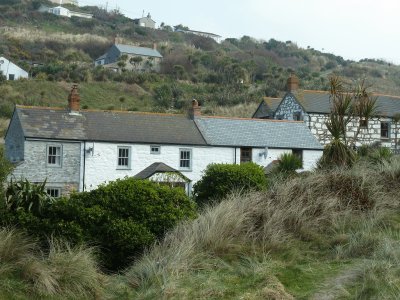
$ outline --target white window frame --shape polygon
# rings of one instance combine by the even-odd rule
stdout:
[[[157,145],[150,145],[150,154],[156,155],[160,155],[161,153],[161,146]],[[158,151],[153,151],[153,149],[156,149],[154,148],[158,148]]]
[[[131,170],[131,164],[132,150],[131,146],[118,146],[117,149],[117,169]],[[122,150],[123,149],[128,150],[128,156],[126,157],[120,157],[120,150]],[[128,160],[128,164],[126,165],[120,165],[119,163],[121,158],[127,158]]]
[[[60,198],[62,195],[62,189],[60,187],[56,187],[48,186],[47,188],[46,186],[46,191],[48,195],[54,198]],[[51,190],[56,191],[58,191],[58,196],[52,196],[51,194]]]
[[[188,148],[180,148],[179,151],[179,169],[183,171],[192,171],[192,162],[193,160],[192,149]],[[182,158],[182,153],[184,152],[188,152],[189,154],[189,159],[185,158]],[[181,163],[184,161],[189,161],[189,166],[187,167],[183,167]]]
[[[63,163],[62,161],[63,155],[63,149],[62,145],[58,144],[48,144],[46,148],[46,164],[48,167],[61,168]],[[59,156],[59,162],[54,164],[49,162],[50,152],[50,148],[52,147],[61,149],[58,151],[60,151],[59,155],[51,155],[56,157]]]
[[[391,122],[389,121],[381,121],[380,124],[381,128],[380,126],[380,138],[383,140],[390,140],[391,136]],[[387,137],[383,136],[382,135],[382,124],[385,123],[387,124],[387,132],[388,136]]]

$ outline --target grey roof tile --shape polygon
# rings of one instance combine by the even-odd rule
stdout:
[[[119,44],[115,44],[115,45],[121,53],[131,54],[156,57],[162,58],[162,55],[155,49],[150,48],[133,46],[129,45]]]
[[[157,162],[152,164],[134,176],[134,178],[141,179],[146,179],[157,173],[161,173],[170,172],[177,173],[183,178],[189,182],[190,180],[177,170],[161,162]]]
[[[298,101],[304,108],[306,112],[321,113],[330,113],[331,109],[331,104],[330,100],[329,93],[324,91],[315,91],[306,90],[293,93]],[[377,94],[377,114],[381,116],[386,116],[390,117],[397,113],[400,113],[400,97],[395,96],[381,95]]]
[[[218,146],[232,146],[255,147],[287,148],[308,149],[323,149],[322,145],[315,138],[303,122],[278,121],[274,120],[254,119],[236,119],[217,117],[198,117],[195,121],[208,144]]]
[[[207,145],[201,134],[192,120],[183,115],[161,114],[128,112],[92,111],[82,111],[78,114],[71,114],[66,110],[60,109],[17,107],[17,111],[26,137],[39,138],[81,140],[117,142],[154,143],[170,144],[193,145]]]

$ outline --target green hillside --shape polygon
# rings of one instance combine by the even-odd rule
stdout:
[[[0,117],[9,118],[14,104],[64,106],[69,88],[73,82],[79,83],[82,100],[82,105],[89,108],[158,111],[182,111],[192,98],[197,98],[207,114],[222,113],[250,117],[251,111],[263,96],[279,96],[285,91],[286,79],[292,71],[296,72],[304,89],[327,89],[328,77],[333,73],[342,76],[349,81],[365,78],[376,92],[400,95],[400,67],[383,61],[367,59],[358,62],[347,60],[333,54],[321,52],[310,47],[304,49],[289,41],[281,42],[272,38],[267,41],[256,40],[247,35],[239,39],[229,38],[219,44],[208,38],[173,31],[173,27],[179,28],[184,25],[171,26],[163,23],[161,29],[153,30],[133,25],[132,20],[117,11],[108,12],[95,6],[75,7],[71,9],[94,14],[94,19],[66,18],[38,12],[40,5],[53,5],[45,0],[0,0],[0,54],[8,57],[32,74],[32,80],[16,82],[1,82],[1,92]],[[116,36],[120,43],[151,47],[155,44],[164,57],[160,73],[135,73],[131,71],[116,73],[93,65],[93,61],[108,49]]]

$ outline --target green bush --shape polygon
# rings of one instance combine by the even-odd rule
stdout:
[[[150,182],[128,178],[121,180],[117,180],[90,192],[75,193],[68,199],[61,199],[42,209],[41,214],[34,214],[32,210],[24,209],[10,209],[0,211],[0,219],[3,225],[12,225],[22,228],[41,239],[45,245],[49,236],[53,236],[67,241],[74,245],[78,245],[82,243],[99,246],[102,265],[108,270],[118,270],[128,265],[134,257],[142,253],[145,248],[150,246],[157,239],[162,237],[166,231],[184,219],[196,217],[195,203],[190,200],[182,189],[176,189]]]
[[[302,159],[297,156],[291,153],[284,153],[279,157],[277,166],[276,167],[274,171],[278,172],[279,173],[292,174],[296,173],[296,170],[302,168]]]
[[[212,164],[208,166],[201,180],[194,185],[194,192],[196,201],[200,206],[213,200],[220,200],[234,190],[238,190],[242,192],[252,189],[257,190],[262,190],[267,188],[267,181],[262,167],[254,163],[246,163],[241,165],[231,164]]]

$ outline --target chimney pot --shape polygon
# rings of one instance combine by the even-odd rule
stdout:
[[[68,102],[69,110],[72,111],[79,111],[80,109],[80,97],[78,91],[78,86],[77,84],[73,84],[73,85],[68,98]]]
[[[192,106],[189,110],[189,116],[192,120],[193,119],[198,116],[201,116],[201,107],[199,105],[198,101],[195,99],[193,99],[192,102]]]
[[[293,92],[299,89],[299,80],[297,76],[293,73],[292,73],[288,79],[287,82],[287,88],[288,92]]]

